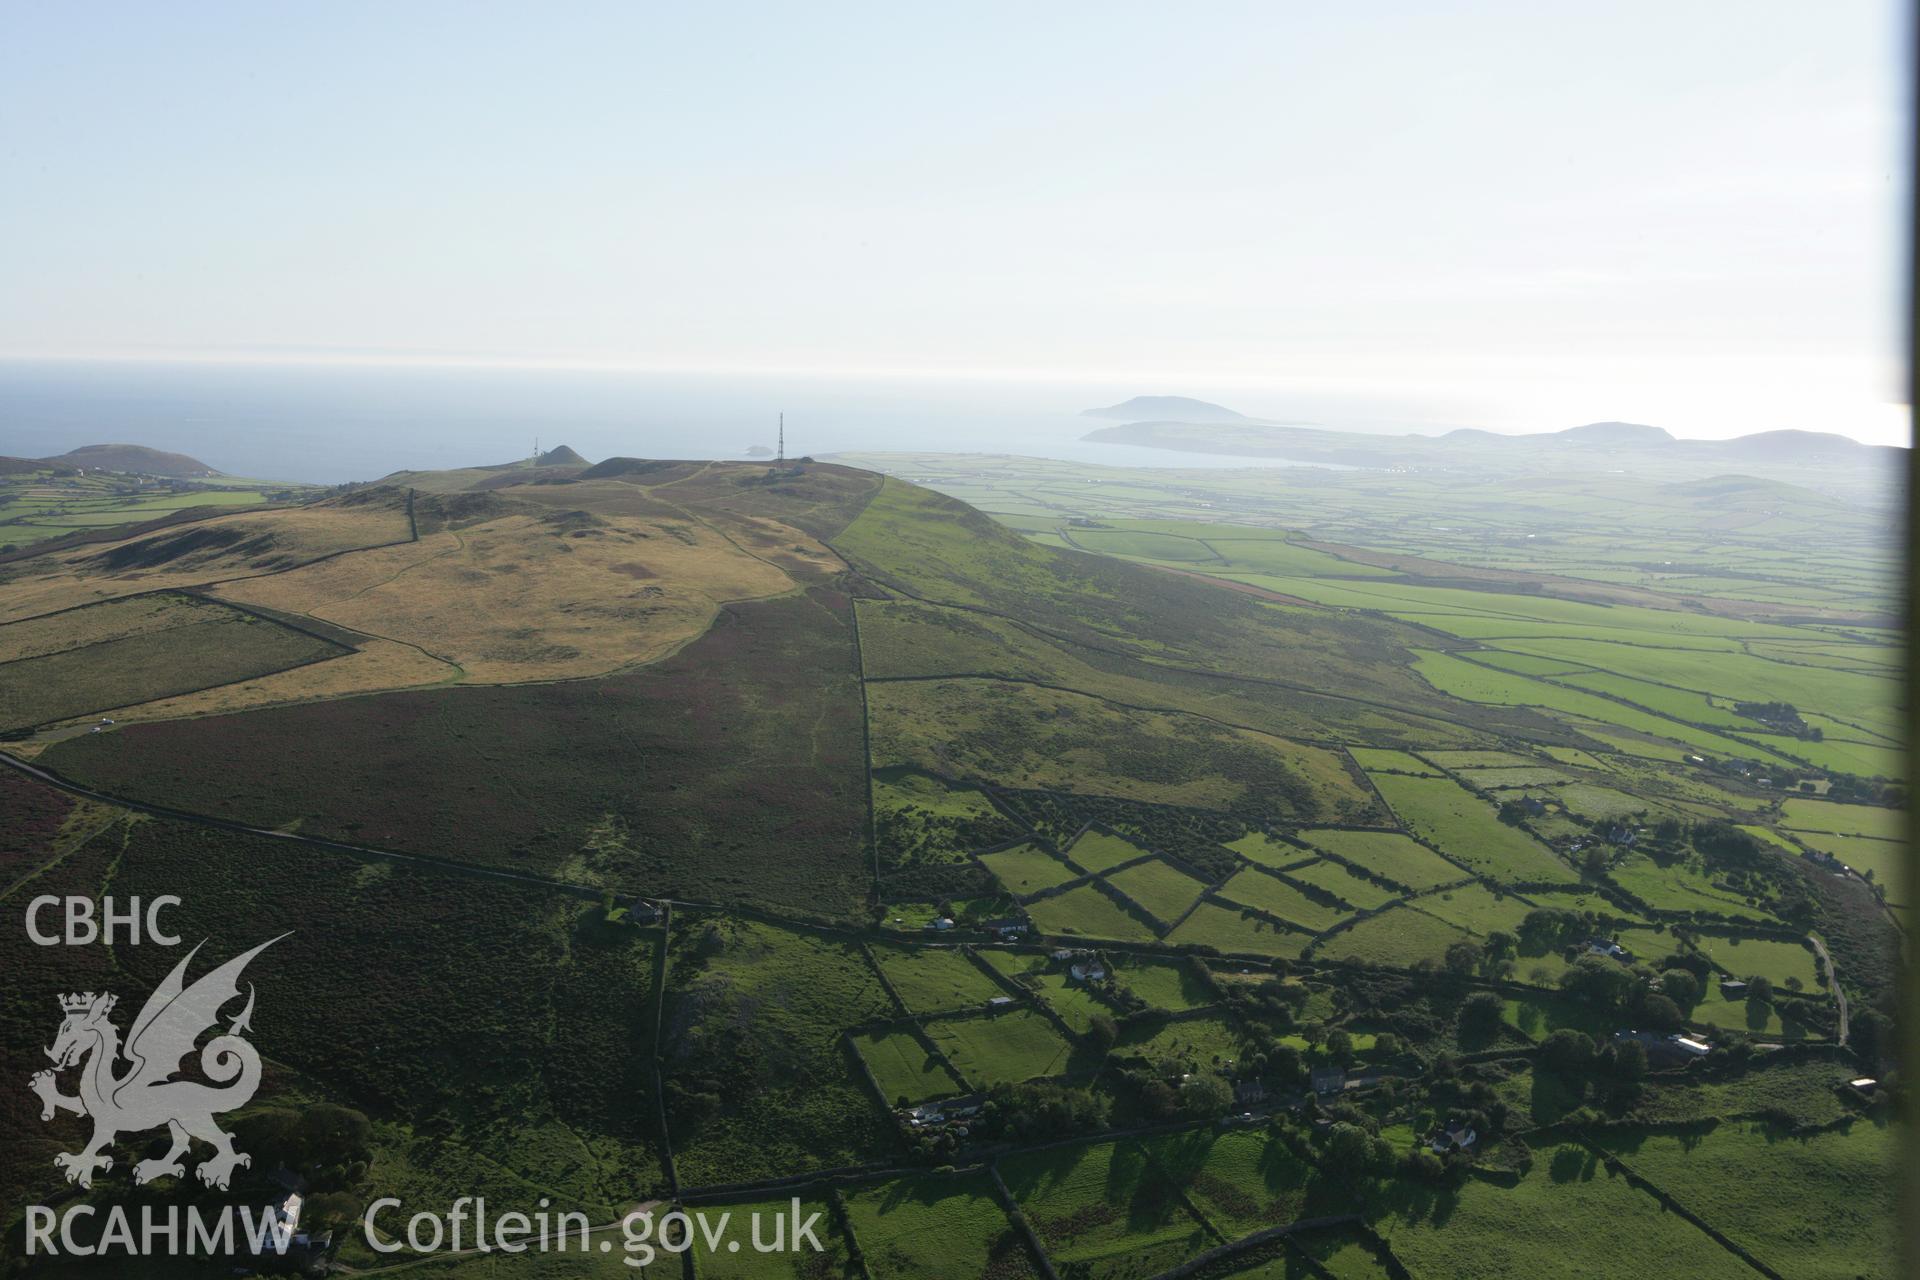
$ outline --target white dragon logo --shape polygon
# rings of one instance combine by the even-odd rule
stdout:
[[[257,1090],[262,1072],[258,1052],[241,1034],[249,1029],[255,996],[249,983],[246,1006],[223,1034],[215,1036],[200,1050],[199,1069],[212,1084],[172,1078],[203,1032],[217,1025],[220,1009],[237,996],[240,973],[259,952],[288,935],[283,934],[236,957],[187,987],[183,977],[199,946],[182,959],[148,999],[131,1026],[124,1048],[110,1017],[117,997],[89,992],[59,998],[65,1016],[53,1046],[45,1052],[56,1066],[33,1076],[29,1085],[43,1102],[43,1122],[62,1110],[92,1117],[93,1137],[80,1152],[58,1154],[53,1160],[71,1183],[90,1188],[95,1171],[109,1171],[114,1161],[102,1151],[120,1135],[167,1126],[172,1144],[164,1156],[136,1163],[134,1182],[144,1184],[163,1176],[184,1177],[183,1157],[195,1137],[215,1147],[215,1154],[199,1163],[196,1174],[207,1186],[227,1190],[233,1170],[252,1163],[212,1118],[246,1104]],[[76,1097],[60,1093],[55,1073],[83,1064]],[[131,1066],[116,1076],[115,1066],[123,1057]]]

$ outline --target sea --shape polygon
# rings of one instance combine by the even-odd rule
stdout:
[[[262,480],[329,484],[372,479],[400,470],[425,470],[507,462],[564,444],[587,457],[746,458],[751,447],[775,447],[779,415],[785,414],[787,456],[876,451],[1010,454],[1125,467],[1214,468],[1294,466],[1284,459],[1235,458],[1088,441],[1085,434],[1110,422],[1081,415],[1082,410],[1165,389],[1091,384],[883,379],[853,380],[774,375],[673,374],[475,366],[117,362],[0,360],[0,456],[43,457],[87,444],[130,443],[188,454],[227,474]]]

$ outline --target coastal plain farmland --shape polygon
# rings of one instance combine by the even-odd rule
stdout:
[[[1011,459],[913,463],[969,500],[844,465],[567,460],[399,476],[290,509],[238,512],[0,563],[0,688],[9,688],[0,895],[175,893],[210,955],[287,929],[285,974],[261,971],[262,1141],[306,1108],[341,1107],[356,1148],[328,1162],[261,1145],[316,1182],[315,1212],[348,1225],[373,1197],[484,1189],[493,1208],[577,1202],[609,1222],[634,1201],[819,1208],[829,1251],[802,1264],[702,1253],[697,1275],[1154,1277],[1218,1250],[1206,1276],[1526,1276],[1627,1266],[1735,1274],[1881,1274],[1889,1097],[1846,1082],[1886,1071],[1905,784],[1891,673],[1898,655],[1865,568],[1813,582],[1743,532],[1698,528],[1676,495],[1563,503],[1553,539],[1520,494],[1490,510],[1522,532],[1433,528],[1427,478],[1267,479],[1130,473],[1125,481]],[[0,1021],[18,1076],[44,1051],[56,989],[157,983],[165,957],[120,946],[63,969],[15,937],[0,952],[27,1000]],[[22,1112],[1,1123],[0,1180],[17,1200],[63,1192],[51,1156],[77,1139]],[[1686,575],[1629,564],[1617,504],[1631,504],[1689,556]],[[1709,1041],[1706,1061],[1636,1064],[1621,1030]],[[1768,1206],[1847,1199],[1858,1210],[1803,1230]],[[340,1260],[365,1271],[389,1261],[356,1244]],[[1473,1143],[1434,1150],[1462,1122]],[[439,1002],[408,1010],[416,980]]]

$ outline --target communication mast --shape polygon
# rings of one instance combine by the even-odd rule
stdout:
[[[782,411],[779,416],[778,443],[776,461],[784,461],[784,415]]]

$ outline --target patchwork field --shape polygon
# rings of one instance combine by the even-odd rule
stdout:
[[[1383,774],[1373,779],[1378,789],[1413,834],[1489,878],[1506,883],[1571,882],[1576,876],[1547,849],[1521,831],[1499,822],[1492,806],[1450,780]]]
[[[1003,994],[999,987],[959,950],[945,947],[907,948],[877,945],[870,949],[881,971],[912,1014],[920,1015],[981,1006],[992,997]]]
[[[1452,943],[1472,940],[1467,931],[1406,905],[1392,907],[1329,936],[1315,947],[1316,959],[1348,960],[1404,967],[1422,960],[1439,960]]]
[[[1601,1276],[1638,1273],[1735,1278],[1752,1275],[1747,1265],[1620,1175],[1610,1172],[1582,1146],[1550,1144],[1534,1154],[1533,1167],[1511,1187],[1472,1178],[1455,1191],[1392,1187],[1376,1197],[1370,1216],[1398,1259],[1413,1275],[1471,1277],[1475,1280],[1527,1280],[1547,1273]]]
[[[1888,1174],[1897,1159],[1899,1135],[1887,1125],[1861,1121],[1809,1136],[1794,1136],[1771,1124],[1755,1122],[1722,1122],[1704,1133],[1673,1134],[1625,1133],[1608,1136],[1605,1146],[1625,1164],[1783,1275],[1832,1278],[1895,1274],[1893,1243],[1886,1229],[1898,1210]],[[1818,1203],[1818,1213],[1784,1212],[1780,1206],[1806,1206]]]
[[[981,1088],[1000,1082],[1014,1083],[1067,1070],[1073,1049],[1044,1017],[1025,1008],[979,1017],[955,1018],[926,1023],[925,1032],[972,1087]]]
[[[1156,931],[1145,922],[1117,905],[1092,883],[1029,904],[1027,910],[1036,927],[1045,933],[1091,938],[1130,941],[1153,941]]]
[[[1305,1218],[1352,1210],[1350,1202],[1332,1186],[1323,1186],[1316,1170],[1279,1141],[1258,1130],[1178,1134],[1146,1140],[1142,1144],[1155,1166],[1182,1190],[1207,1223],[1228,1240]]]
[[[1279,877],[1251,867],[1239,873],[1218,890],[1219,896],[1232,903],[1259,908],[1289,923],[1313,932],[1323,931],[1352,913],[1348,909],[1313,897]]]
[[[1206,945],[1228,954],[1244,953],[1268,956],[1298,956],[1312,939],[1310,934],[1288,928],[1254,912],[1231,907],[1209,900],[1201,903],[1166,939],[1169,943]]]
[[[1402,833],[1322,829],[1303,832],[1303,837],[1314,845],[1372,873],[1416,891],[1458,881],[1470,874]]]
[[[857,1033],[852,1036],[854,1046],[872,1073],[883,1095],[890,1105],[903,1098],[909,1106],[963,1092],[962,1083],[934,1056],[915,1034],[905,1029],[877,1033]]]
[[[1080,877],[1064,862],[1028,842],[1010,848],[980,855],[980,861],[1010,893],[1023,896],[1068,883]]]
[[[1156,918],[1168,924],[1180,919],[1205,889],[1206,885],[1161,858],[1127,867],[1105,877],[1108,883]]]
[[[986,1175],[977,1173],[946,1177],[937,1174],[877,1184],[847,1194],[847,1216],[874,1280],[906,1280],[943,1273],[977,1275],[995,1280],[1019,1280],[1037,1275],[1026,1249],[998,1203]]]
[[[1088,871],[1096,874],[1147,856],[1149,851],[1117,835],[1093,830],[1089,830],[1080,836],[1065,852],[1069,860]]]
[[[1182,1206],[1172,1185],[1159,1172],[1138,1143],[1124,1142],[1081,1145],[1001,1161],[1001,1176],[1056,1264],[1096,1280],[1146,1280],[1218,1243]]]

